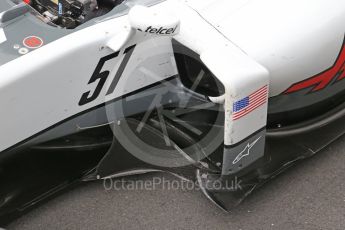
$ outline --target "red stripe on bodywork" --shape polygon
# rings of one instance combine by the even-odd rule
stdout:
[[[340,71],[339,72],[340,75],[337,79],[337,81],[343,80],[345,77],[345,63],[344,63]]]
[[[289,94],[305,89],[313,87],[310,92],[315,92],[321,90],[325,88],[331,83],[334,78],[337,78],[336,81],[343,80],[345,77],[345,39],[344,42],[340,52],[336,61],[332,67],[327,70],[308,79],[293,85],[284,92],[284,94]]]

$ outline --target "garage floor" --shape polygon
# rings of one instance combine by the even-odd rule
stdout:
[[[301,229],[305,230],[318,229],[326,230],[331,229],[343,230],[345,225],[345,138],[341,138],[316,156],[301,163],[282,174],[249,197],[244,203],[231,213],[226,213],[219,209],[205,198],[201,192],[182,190],[167,190],[160,186],[153,190],[142,190],[130,191],[122,189],[106,191],[102,182],[91,183],[78,187],[52,200],[14,222],[7,228],[24,230],[55,229],[127,229],[229,229],[245,230],[258,229],[277,229],[281,230],[290,229],[296,230]],[[166,178],[164,180],[176,180],[172,176],[162,173],[158,174],[143,175],[129,178],[129,180],[150,180],[154,177]]]

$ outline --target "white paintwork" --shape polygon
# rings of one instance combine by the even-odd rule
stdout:
[[[334,62],[344,38],[345,18],[345,0],[280,0],[168,0],[152,7],[153,12],[169,11],[180,19],[180,33],[174,38],[199,54],[205,63],[226,86],[225,104],[228,120],[231,113],[232,103],[246,96],[264,84],[270,84],[270,96],[278,95],[292,84],[307,78],[331,66]],[[1,110],[0,129],[3,134],[0,139],[0,152],[9,147],[69,117],[110,100],[176,74],[177,70],[173,58],[170,37],[156,37],[138,33],[132,36],[127,36],[129,21],[128,15],[106,20],[42,47],[0,67],[0,104]],[[84,106],[77,105],[83,92],[94,90],[97,81],[88,86],[88,82],[100,58],[134,44],[138,44],[114,93],[105,97],[105,95],[113,77],[108,78],[106,86],[96,100]],[[236,143],[263,126],[266,122],[267,104],[238,122],[227,120],[225,138],[226,144]],[[114,76],[123,57],[122,52],[119,57],[106,63],[102,69],[111,71],[110,76]],[[6,38],[0,28],[0,43]],[[147,73],[154,73],[149,78]]]
[[[257,1],[249,0],[238,1],[234,0],[186,0],[177,7],[181,18],[181,33],[174,38],[201,55],[212,52],[208,59],[203,61],[230,91],[228,94],[239,92],[244,92],[241,96],[233,98],[229,96],[214,98],[215,102],[221,102],[225,99],[226,114],[225,129],[225,144],[232,144],[237,143],[266,124],[267,104],[235,122],[230,120],[231,116],[232,103],[237,100],[249,95],[252,86],[261,87],[260,81],[269,83],[269,89],[270,96],[275,96],[280,94],[294,83],[310,77],[332,66],[337,57],[344,39],[345,27],[345,1],[339,0],[324,1],[320,0],[311,2],[306,0],[302,1],[298,0],[288,1],[264,0]],[[251,59],[268,71],[269,75],[259,73],[252,75],[252,63]],[[242,71],[237,72],[240,64],[235,61],[236,57],[235,53],[241,54],[251,57],[244,61]]]
[[[239,47],[250,56],[268,69],[270,73],[270,96],[278,95],[294,83],[310,77],[332,66],[339,52],[344,39],[345,27],[345,1],[341,0],[316,0],[312,1],[308,0],[244,0],[240,1],[234,0],[186,0],[187,4],[199,13],[202,17],[216,28],[228,39]]]
[[[67,36],[8,63],[0,67],[0,102],[1,110],[0,128],[2,134],[0,140],[0,151],[4,150],[9,147],[69,117],[112,99],[177,74],[176,66],[173,62],[172,48],[170,38],[151,38],[149,42],[144,42],[145,38],[137,37],[130,39],[126,47],[133,44],[138,44],[117,87],[125,90],[117,90],[111,95],[105,96],[108,87],[103,87],[101,94],[96,100],[84,106],[78,105],[81,95],[89,90],[93,91],[98,81],[88,85],[89,80],[100,58],[114,52],[105,46],[112,38],[123,31],[123,26],[128,24],[128,15],[97,24]],[[108,61],[102,69],[111,71],[105,86],[109,86],[123,57],[122,53],[118,58]],[[138,73],[140,68],[149,63],[147,68],[156,73],[159,79],[155,79]],[[165,48],[156,56],[150,51],[153,46]]]
[[[258,130],[266,126],[267,119],[268,93],[266,96],[266,103],[247,115],[233,122],[233,103],[242,99],[264,86],[269,85],[269,72],[263,67],[255,62],[242,52],[240,50],[232,49],[224,45],[223,47],[218,46],[214,49],[206,51],[201,54],[201,59],[212,72],[223,84],[225,88],[225,101],[224,106],[225,110],[224,139],[224,145],[232,145],[237,143],[246,138]],[[229,65],[234,67],[229,69]]]
[[[117,51],[121,50],[128,42],[131,38],[134,32],[136,31],[133,31],[128,22],[128,25],[126,25],[122,26],[122,31],[112,36],[112,38],[108,40],[107,45],[107,47],[111,49],[116,52]]]
[[[181,25],[180,34],[174,38],[201,55],[201,59],[204,63],[223,84],[226,90],[226,95],[219,98],[212,99],[217,102],[224,102],[225,110],[224,141],[225,145],[232,145],[244,139],[249,136],[254,132],[266,126],[267,116],[267,103],[257,109],[246,116],[236,121],[232,121],[233,103],[244,98],[257,90],[263,86],[269,85],[269,74],[267,70],[248,56],[241,50],[220,33],[211,25],[205,22],[203,18],[195,11],[191,8],[184,5],[175,6],[178,10],[181,20]],[[172,1],[168,4],[174,4]],[[173,5],[168,7],[174,8]]]

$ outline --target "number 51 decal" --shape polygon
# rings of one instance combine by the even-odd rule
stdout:
[[[97,85],[92,95],[91,96],[91,91],[85,92],[82,96],[79,102],[79,106],[82,106],[91,102],[98,98],[109,76],[110,72],[110,71],[106,70],[101,72],[102,69],[106,62],[113,59],[118,57],[120,53],[120,51],[113,53],[104,57],[102,57],[97,65],[95,70],[92,75],[88,83],[88,85],[93,83],[98,80],[99,80]],[[125,49],[124,53],[124,57],[122,62],[119,67],[107,92],[106,95],[112,94],[114,91],[128,63],[136,45],[133,45]]]

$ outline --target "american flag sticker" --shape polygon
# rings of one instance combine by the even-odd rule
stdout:
[[[233,120],[237,120],[243,117],[252,112],[267,102],[268,86],[266,85],[248,96],[238,101],[233,104]]]

